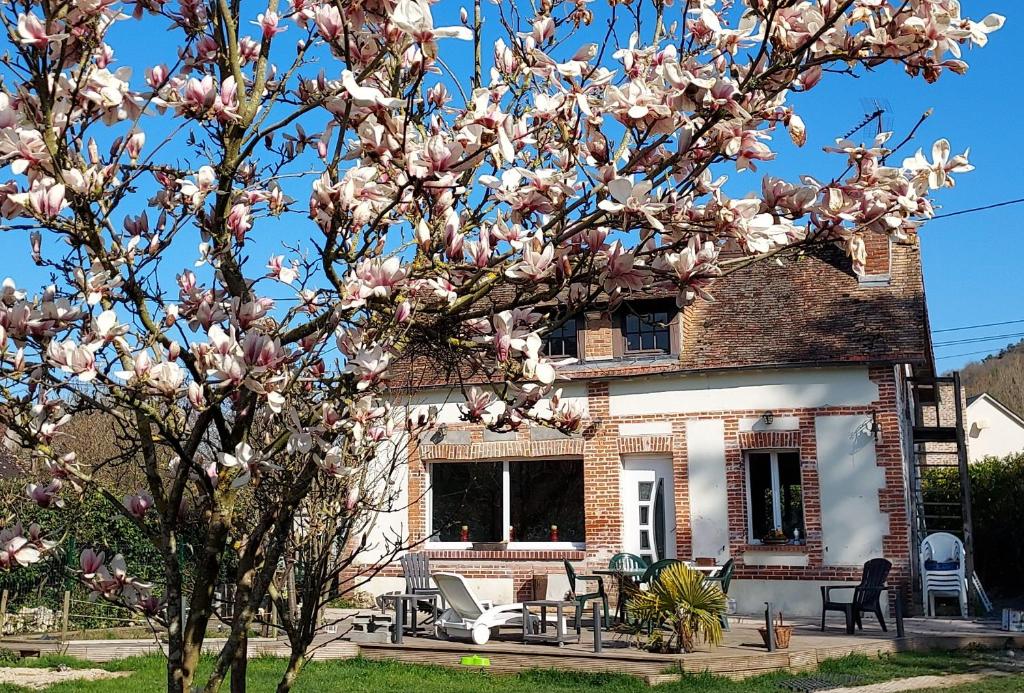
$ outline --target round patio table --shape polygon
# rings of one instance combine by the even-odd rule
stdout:
[[[632,569],[595,569],[591,571],[593,574],[610,576],[616,579],[618,586],[618,596],[615,616],[620,622],[624,622],[626,617],[626,604],[623,595],[623,580],[626,579],[636,580],[642,577],[646,572],[646,570]]]

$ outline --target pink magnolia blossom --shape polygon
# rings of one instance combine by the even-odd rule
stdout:
[[[337,39],[342,35],[344,24],[340,13],[336,6],[332,4],[323,4],[316,8],[314,18],[319,33],[326,41],[331,42]]]
[[[64,34],[48,34],[46,28],[38,17],[33,13],[19,14],[17,24],[17,32],[19,40],[22,44],[29,45],[41,49],[46,49],[50,43],[64,37]]]
[[[269,270],[268,276],[289,285],[296,280],[298,276],[298,271],[297,264],[293,263],[290,267],[285,265],[283,255],[272,256],[266,268]]]
[[[93,577],[105,563],[106,559],[104,552],[96,553],[91,547],[83,550],[80,556],[80,568],[84,578],[89,579]]]
[[[434,27],[429,3],[425,0],[399,0],[390,18],[394,25],[424,46],[424,51],[431,55],[436,51],[435,39],[444,38],[455,38],[463,40],[473,40],[473,32],[465,26],[439,27]]]
[[[141,493],[132,495],[126,495],[123,500],[123,504],[125,508],[131,516],[137,519],[143,519],[148,511],[154,504],[153,498],[147,493]]]
[[[21,522],[17,522],[13,525],[0,530],[0,571],[6,572],[18,567],[26,567],[41,560],[44,554],[52,549],[57,543],[43,539],[40,527],[35,524],[30,525],[27,535]]]
[[[264,40],[271,39],[276,35],[287,30],[287,27],[279,26],[279,17],[277,13],[269,10],[268,12],[259,14],[255,22],[251,22],[255,25],[261,27]]]
[[[34,502],[42,508],[59,507],[63,507],[63,500],[58,495],[63,484],[60,479],[55,478],[44,486],[31,483],[27,485],[25,491],[27,496]]]
[[[62,209],[66,207],[67,203],[65,199],[65,185],[57,183],[48,187],[38,186],[29,194],[29,206],[41,216],[50,219],[58,215]]]
[[[932,160],[930,164],[920,148],[913,157],[904,160],[903,167],[913,173],[915,183],[926,184],[927,188],[934,189],[945,187],[952,187],[956,184],[951,173],[964,173],[972,171],[974,167],[968,163],[969,149],[960,155],[950,157],[950,143],[945,139],[938,139],[932,147]]]

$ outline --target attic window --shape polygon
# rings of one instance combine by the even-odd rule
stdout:
[[[637,309],[628,307],[623,310],[621,318],[621,325],[624,349],[625,354],[638,353],[671,353],[672,347],[670,324],[674,317],[674,313],[662,308],[651,310]]]
[[[566,357],[577,358],[579,353],[578,327],[577,318],[569,318],[558,327],[544,335],[544,354],[550,357]]]

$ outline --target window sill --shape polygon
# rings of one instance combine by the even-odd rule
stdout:
[[[585,546],[561,542],[541,548],[541,543],[525,544],[525,546],[513,544],[502,550],[474,550],[463,544],[427,544],[423,551],[428,558],[442,560],[500,560],[509,561],[550,560],[566,560],[577,561],[584,560],[586,556]]]
[[[585,543],[565,542],[513,542],[505,544],[498,542],[487,544],[482,543],[477,546],[470,542],[429,542],[424,545],[424,549],[430,551],[463,551],[471,553],[488,552],[509,552],[534,551],[584,551],[586,547]]]
[[[742,550],[747,551],[776,552],[799,553],[806,553],[809,551],[807,544],[772,544],[748,543],[742,547]]]
[[[636,359],[653,358],[675,356],[679,355],[670,351],[652,350],[644,350],[642,351],[623,351],[620,357],[628,359]]]

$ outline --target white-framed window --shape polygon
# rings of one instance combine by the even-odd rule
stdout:
[[[578,459],[559,460],[525,460],[433,463],[428,466],[428,490],[426,498],[429,544],[437,548],[466,549],[477,543],[506,542],[509,549],[576,549],[585,547],[583,461]]]
[[[763,543],[779,530],[790,543],[804,543],[803,495],[799,453],[795,450],[757,450],[745,452],[747,484],[748,530],[750,543]]]

